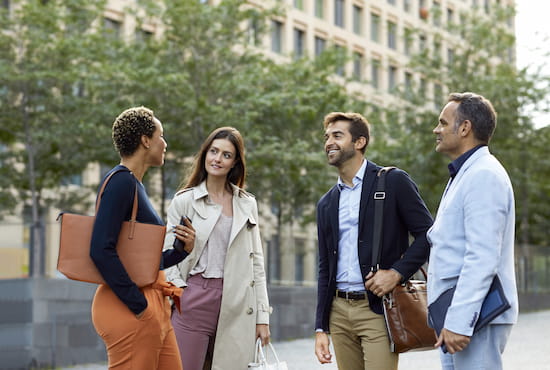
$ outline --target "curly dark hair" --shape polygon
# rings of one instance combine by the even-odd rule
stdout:
[[[112,137],[115,148],[121,157],[125,157],[130,156],[135,153],[140,144],[141,136],[145,135],[151,138],[156,128],[154,122],[154,115],[152,110],[142,106],[127,109],[121,113],[119,115],[115,120],[112,127]]]

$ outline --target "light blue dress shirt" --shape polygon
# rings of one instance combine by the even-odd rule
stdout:
[[[360,204],[363,179],[365,172],[367,161],[364,159],[360,168],[353,178],[353,187],[348,186],[338,177],[338,185],[340,190],[339,213],[339,231],[338,254],[336,284],[337,290],[348,291],[365,291],[364,285],[359,263],[358,250],[358,227]]]

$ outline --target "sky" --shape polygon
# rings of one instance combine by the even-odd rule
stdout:
[[[516,0],[516,32],[517,66],[521,68],[532,64],[537,65],[547,64],[544,70],[545,75],[550,75],[550,35],[550,20],[548,16],[550,13],[550,1],[544,0]],[[535,126],[540,127],[550,125],[550,113],[546,113],[534,111],[533,113]]]

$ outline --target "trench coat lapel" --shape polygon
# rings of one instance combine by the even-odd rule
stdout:
[[[232,202],[233,206],[233,220],[229,242],[228,248],[232,248],[231,247],[236,237],[243,227],[256,226],[258,221],[254,218],[253,211],[253,202],[245,196],[240,196],[241,191],[237,186],[232,185],[233,189],[233,198]]]

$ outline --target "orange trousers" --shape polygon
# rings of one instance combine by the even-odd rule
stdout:
[[[173,328],[170,321],[171,310],[167,295],[171,294],[171,289],[165,281],[164,271],[160,271],[157,282],[141,289],[149,305],[139,320],[114,293],[107,285],[101,285],[97,288],[92,305],[92,320],[97,333],[102,337],[107,349],[109,369],[124,370],[182,370],[181,359]]]

